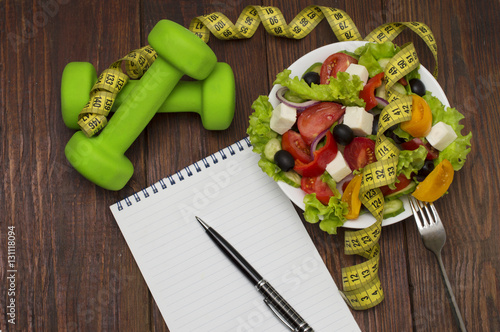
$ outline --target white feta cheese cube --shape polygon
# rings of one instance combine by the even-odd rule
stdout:
[[[374,116],[361,107],[352,106],[348,106],[345,111],[343,123],[351,128],[356,136],[366,136],[372,134],[372,128]]]
[[[430,133],[425,137],[431,145],[438,150],[441,151],[443,150],[457,138],[457,135],[451,126],[443,122],[439,122],[432,126]]]
[[[352,172],[350,168],[346,162],[343,156],[339,151],[334,159],[326,166],[326,170],[332,177],[336,182],[339,182],[347,176]]]
[[[270,128],[274,131],[281,135],[282,135],[287,131],[292,128],[296,121],[297,112],[296,108],[294,108],[282,103],[281,103],[273,110],[270,122]]]
[[[364,85],[368,82],[369,74],[367,68],[362,65],[357,64],[353,64],[351,63],[348,67],[345,72],[349,73],[352,77],[352,75],[356,75],[360,78]]]

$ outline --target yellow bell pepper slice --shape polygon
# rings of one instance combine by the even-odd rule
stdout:
[[[421,201],[428,202],[433,202],[442,196],[447,191],[451,184],[453,180],[454,174],[454,170],[452,165],[447,159],[443,159],[431,173],[421,182],[417,186],[415,190],[412,195]]]
[[[406,132],[414,137],[424,137],[430,132],[432,125],[432,113],[430,108],[426,101],[421,97],[417,95],[412,95],[412,116],[411,120],[400,123],[400,128]]]
[[[342,195],[341,201],[347,203],[349,209],[348,213],[345,217],[350,220],[355,219],[359,216],[361,206],[361,202],[359,198],[360,187],[362,178],[362,174],[358,174],[350,181]]]

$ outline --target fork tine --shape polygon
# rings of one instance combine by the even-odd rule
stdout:
[[[441,220],[433,203],[429,203],[429,205],[431,209],[432,213],[434,217],[434,219],[433,217],[435,223],[438,224],[436,223],[441,223]]]
[[[426,226],[430,226],[434,223],[434,219],[429,208],[427,203],[419,201],[419,202],[421,205],[421,209],[425,223]]]
[[[409,197],[409,201],[411,208],[413,212],[414,217],[417,223],[418,228],[423,228],[425,224],[421,220],[418,212],[421,211],[420,207],[418,204],[418,200],[410,196]],[[418,209],[417,211],[417,207],[418,205]]]

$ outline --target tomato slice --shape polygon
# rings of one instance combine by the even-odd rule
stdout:
[[[324,146],[314,152],[314,158],[311,162],[306,164],[300,161],[301,160],[296,160],[294,170],[299,174],[306,177],[313,177],[318,176],[324,173],[326,167],[336,156],[338,151],[337,144],[335,141],[331,132],[327,130],[326,137],[326,141]]]
[[[304,140],[309,145],[313,142],[317,135],[332,126],[345,112],[345,108],[340,104],[333,102],[322,102],[305,109],[299,116],[297,122],[298,129]]]
[[[336,78],[339,71],[345,72],[351,63],[357,64],[358,62],[356,59],[344,53],[336,53],[329,56],[323,63],[320,72],[320,84],[329,84],[330,77],[332,76]]]
[[[433,202],[445,194],[451,184],[453,180],[454,174],[454,170],[452,165],[447,159],[443,159],[429,175],[425,179],[425,180],[419,183],[416,188],[412,195],[416,198],[422,201],[429,202]]]
[[[409,134],[414,137],[424,137],[430,132],[432,125],[432,113],[430,108],[426,101],[421,97],[417,95],[412,95],[412,118],[408,121],[401,122],[400,128],[405,131]]]
[[[341,201],[346,202],[349,210],[346,216],[346,218],[350,220],[355,219],[359,216],[361,206],[361,202],[359,198],[360,186],[361,186],[362,174],[358,174],[350,181],[342,195]]]
[[[383,195],[386,196],[395,192],[397,192],[401,190],[410,184],[412,178],[408,179],[402,172],[397,178],[395,185],[396,189],[390,189],[388,185],[387,185],[380,187],[380,189]]]
[[[368,164],[372,163],[376,161],[375,152],[375,142],[368,138],[362,137],[355,137],[352,142],[345,147],[344,152],[344,158],[350,167],[353,171],[364,167]]]
[[[302,190],[308,194],[316,193],[316,197],[319,201],[325,205],[328,205],[329,200],[334,194],[327,184],[320,179],[320,175],[316,177],[302,177],[301,182],[301,186]]]
[[[312,159],[310,155],[310,151],[309,146],[304,140],[300,134],[292,130],[289,130],[282,135],[282,149],[287,151],[293,156],[295,160],[299,160],[304,163],[308,163],[312,161]]]
[[[384,72],[381,72],[368,80],[367,84],[366,84],[361,92],[360,91],[359,97],[363,99],[366,103],[365,110],[368,111],[377,106],[378,102],[375,96],[375,89],[381,86],[382,85],[382,81],[384,77]]]
[[[439,157],[439,151],[430,145],[430,143],[425,143],[419,138],[413,138],[413,139],[407,142],[402,143],[401,146],[404,150],[414,150],[418,149],[418,147],[422,145],[426,148],[428,152],[426,158],[428,160],[433,160]]]
[[[352,179],[348,181],[347,181],[342,184],[342,191],[343,193],[346,189],[346,188]]]

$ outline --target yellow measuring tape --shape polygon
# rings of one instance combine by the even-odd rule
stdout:
[[[358,41],[363,39],[350,16],[340,9],[322,6],[310,5],[305,8],[287,24],[279,8],[271,6],[249,6],[245,7],[234,25],[223,13],[216,12],[196,17],[190,22],[189,29],[207,43],[211,33],[219,39],[224,40],[249,38],[253,36],[261,22],[266,31],[273,36],[297,39],[301,39],[308,35],[318,24],[325,17],[331,28],[339,41]],[[438,68],[437,45],[432,31],[426,24],[418,22],[395,22],[381,25],[368,34],[364,39],[366,41],[382,43],[386,41],[393,41],[407,26],[423,39],[433,54],[435,61],[433,75],[437,77]]]
[[[87,137],[91,137],[101,130],[107,123],[107,117],[118,94],[128,81],[129,77],[133,79],[140,78],[148,69],[157,57],[157,53],[149,46],[144,47],[131,52],[119,60],[115,62],[107,69],[101,73],[91,90],[89,102],[83,108],[78,117],[78,124]],[[126,73],[123,72],[122,67],[123,62],[125,63]]]
[[[377,220],[373,225],[362,230],[345,232],[345,253],[349,255],[357,254],[368,260],[358,265],[342,268],[343,297],[354,310],[363,310],[375,306],[385,298],[378,275],[380,252],[379,240],[382,228],[384,198],[379,187],[395,182],[399,150],[384,134],[387,129],[396,124],[411,119],[412,98],[398,94],[393,88],[394,83],[419,66],[418,56],[411,42],[402,46],[400,52],[389,62],[384,70],[384,77],[389,104],[381,112],[375,148],[376,162],[364,167],[359,199]],[[280,9],[270,6],[246,6],[234,24],[222,13],[216,12],[196,17],[191,21],[189,29],[207,43],[211,33],[221,40],[252,38],[261,22],[267,32],[273,36],[300,39],[306,36],[325,18],[339,41],[356,41],[363,40],[356,26],[350,17],[342,10],[329,7],[312,5],[305,8],[287,24]],[[109,112],[116,96],[129,78],[139,78],[149,67],[158,56],[149,45],[138,50],[133,51],[113,64],[101,74],[91,93],[89,102],[82,111],[79,117],[79,124],[87,136],[92,136],[107,124],[106,116]],[[423,39],[433,54],[435,61],[434,76],[437,77],[438,69],[437,47],[433,34],[428,26],[419,22],[398,22],[380,25],[363,39],[367,41],[380,43],[394,40],[407,26]],[[126,65],[127,76],[121,69],[123,60]]]
[[[412,97],[401,95],[393,89],[395,83],[419,66],[419,60],[412,42],[402,46],[397,55],[391,59],[384,70],[384,77],[389,105],[381,111],[375,149],[377,161],[364,167],[360,193],[360,199],[376,219],[375,223],[366,229],[345,232],[345,253],[349,255],[357,254],[368,260],[358,265],[342,268],[343,297],[353,309],[362,310],[375,306],[385,298],[378,275],[380,252],[379,241],[382,227],[384,198],[379,188],[395,182],[399,150],[384,134],[387,129],[394,125],[411,119]],[[261,22],[268,34],[280,37],[299,39],[303,38],[311,32],[323,18],[327,19],[334,33],[339,41],[353,41],[362,39],[353,21],[344,11],[334,8],[313,5],[305,8],[287,24],[280,10],[271,6],[246,6],[234,24],[222,13],[216,12],[194,18],[188,28],[207,43],[211,33],[223,40],[249,38],[253,36]],[[393,40],[407,27],[419,35],[427,44],[435,59],[434,77],[437,77],[438,68],[437,47],[433,34],[428,26],[419,22],[397,22],[382,25],[373,30],[364,40],[379,43]]]
[[[208,43],[210,32],[218,38],[223,40],[249,38],[253,36],[257,29],[260,23],[262,23],[266,31],[273,36],[297,39],[301,39],[308,35],[317,25],[324,18],[326,18],[337,38],[342,41],[357,40],[362,40],[361,36],[357,28],[351,18],[343,11],[339,9],[328,7],[311,5],[305,8],[287,25],[281,12],[278,8],[270,6],[247,6],[243,10],[234,25],[224,14],[217,12],[197,17],[192,20],[188,28],[206,42]]]
[[[384,24],[378,27],[366,36],[364,40],[374,42],[382,43],[386,41],[392,41],[407,27],[409,28],[422,38],[431,51],[433,55],[435,62],[435,66],[433,71],[433,75],[437,78],[438,72],[438,64],[437,45],[433,34],[430,28],[426,24],[419,22],[396,22]]]

